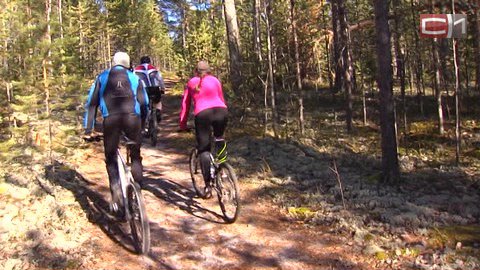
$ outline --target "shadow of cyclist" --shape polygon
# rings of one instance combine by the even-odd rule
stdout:
[[[223,216],[202,206],[200,202],[195,199],[195,192],[178,183],[166,179],[145,177],[142,189],[150,192],[158,198],[170,204],[175,206],[191,215],[210,222],[221,224],[227,223],[223,220]]]
[[[45,173],[46,177],[52,184],[61,186],[71,191],[75,198],[86,214],[89,221],[96,225],[112,240],[123,247],[131,253],[135,253],[135,249],[129,232],[130,229],[127,223],[118,223],[109,213],[109,203],[105,200],[101,194],[94,190],[95,183],[89,181],[76,171],[56,160],[53,165],[49,165],[45,166]]]

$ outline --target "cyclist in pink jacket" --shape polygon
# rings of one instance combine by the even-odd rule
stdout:
[[[187,122],[192,98],[194,102],[195,128],[197,145],[202,171],[206,186],[206,194],[211,194],[211,190],[210,185],[211,181],[210,176],[210,131],[213,127],[213,134],[215,138],[216,160],[220,163],[225,162],[227,157],[226,144],[223,136],[227,125],[228,117],[227,106],[224,99],[221,82],[215,76],[211,75],[208,63],[204,61],[199,61],[195,70],[195,76],[189,80],[185,89],[182,102],[182,109],[180,115],[180,130],[187,130]]]

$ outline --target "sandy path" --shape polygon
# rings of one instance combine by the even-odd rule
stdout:
[[[193,135],[181,135],[192,136],[187,145],[178,148],[177,121],[178,117],[179,99],[174,97],[166,97],[164,103],[164,117],[160,126],[159,143],[156,148],[152,148],[147,140],[142,148],[143,161],[147,186],[143,191],[150,221],[152,246],[151,253],[145,256],[139,256],[131,252],[129,241],[116,224],[101,220],[101,208],[109,198],[101,143],[95,145],[95,154],[80,164],[77,171],[91,183],[86,194],[91,212],[97,213],[97,217],[93,219],[98,229],[92,232],[92,239],[98,243],[98,258],[90,265],[83,265],[89,269],[370,269],[365,265],[360,264],[361,257],[349,253],[349,248],[340,237],[328,233],[328,228],[315,227],[309,228],[299,223],[293,223],[282,216],[279,209],[266,196],[262,195],[258,185],[240,179],[240,189],[243,207],[238,220],[233,224],[225,224],[221,217],[221,212],[215,197],[209,200],[202,200],[194,196],[188,171],[188,150],[193,144]]]

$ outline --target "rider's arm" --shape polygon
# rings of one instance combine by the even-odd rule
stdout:
[[[89,91],[89,94],[86,105],[86,112],[84,118],[84,123],[85,133],[88,134],[93,130],[98,106],[99,106],[99,100],[100,80],[98,77],[95,82],[92,85]]]
[[[189,89],[187,84],[187,86],[185,88],[182,101],[182,106],[180,116],[180,129],[183,129],[181,130],[187,129],[187,122],[190,108],[191,102],[191,98]]]

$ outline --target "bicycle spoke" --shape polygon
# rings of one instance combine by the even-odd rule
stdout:
[[[201,171],[200,166],[200,161],[197,155],[197,151],[198,150],[194,149],[191,152],[190,157],[189,168],[190,166],[190,171],[193,187],[195,191],[197,196],[201,198],[205,198],[205,185]]]
[[[232,167],[225,163],[221,165],[216,179],[218,191],[217,193],[220,206],[222,211],[224,215],[225,220],[230,223],[233,223],[236,219],[239,213],[240,208],[239,201],[239,196],[236,177]]]
[[[150,230],[146,214],[146,210],[141,195],[139,187],[135,187],[136,184],[131,184],[128,189],[129,210],[131,216],[129,220],[134,243],[136,249],[138,253],[144,254],[148,252],[150,247]]]

